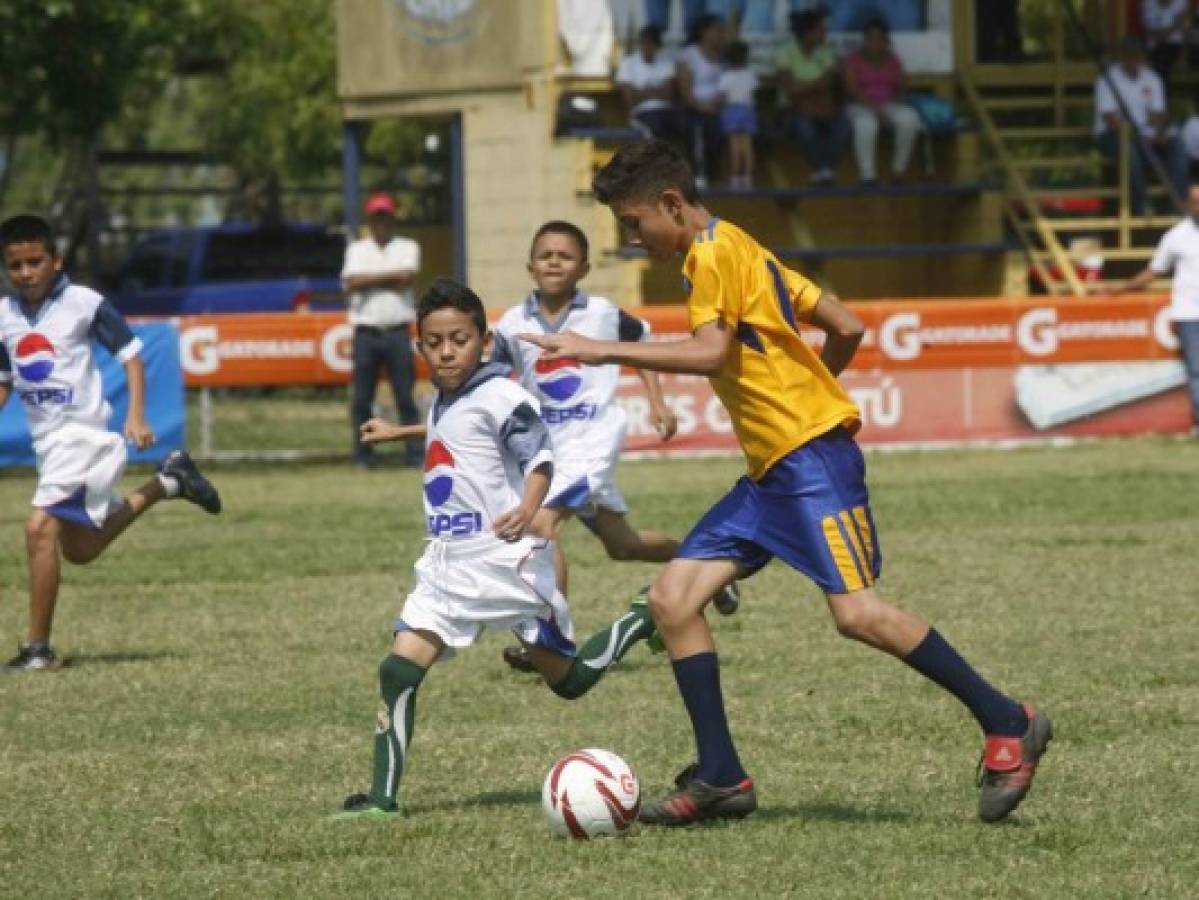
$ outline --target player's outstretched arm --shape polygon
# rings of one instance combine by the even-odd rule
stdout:
[[[677,341],[651,342],[597,341],[569,331],[552,334],[520,334],[518,338],[543,348],[547,359],[572,358],[589,365],[617,364],[656,371],[685,374],[714,375],[720,370],[731,345],[731,333],[723,321],[713,320],[697,327],[690,338]]]
[[[519,541],[525,534],[545,500],[552,480],[553,464],[547,460],[536,467],[526,476],[521,504],[496,518],[493,524],[493,531],[500,539],[511,542]]]
[[[820,359],[833,375],[839,375],[850,363],[864,335],[864,325],[858,316],[826,290],[820,296],[810,316],[809,322],[825,332],[826,338]]]
[[[145,373],[144,364],[140,356],[134,355],[123,364],[129,393],[129,406],[124,427],[124,436],[138,449],[144,449],[154,444],[156,439],[154,433],[145,420],[144,412],[145,406]]]
[[[422,438],[426,436],[427,430],[426,424],[398,425],[379,418],[371,418],[360,426],[360,437],[363,443],[372,444],[404,440],[411,438]]]
[[[12,387],[10,382],[0,382],[0,408],[3,408],[11,394]]]
[[[677,418],[674,413],[666,403],[662,392],[661,383],[657,373],[643,369],[638,369],[637,373],[644,385],[650,406],[650,422],[663,441],[669,441],[677,432]]]

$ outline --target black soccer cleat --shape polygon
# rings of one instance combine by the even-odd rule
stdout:
[[[642,806],[638,818],[643,824],[678,827],[718,820],[742,819],[753,813],[757,807],[756,793],[752,779],[747,777],[738,784],[730,787],[716,787],[695,779],[696,765],[692,763],[675,778],[676,789],[660,802]]]
[[[176,450],[169,454],[159,467],[160,474],[173,479],[178,483],[180,497],[198,505],[212,515],[221,512],[221,501],[219,493],[209,480],[201,473],[187,452],[180,450]]]
[[[332,818],[336,820],[343,820],[355,818],[364,819],[394,820],[399,817],[398,808],[384,808],[377,804],[368,793],[356,793],[347,797],[342,805],[342,811],[333,815]]]
[[[48,644],[23,643],[19,647],[17,655],[8,661],[3,670],[9,673],[33,671],[56,671],[62,668],[64,664]]]
[[[740,604],[740,590],[735,581],[727,585],[712,597],[713,603],[719,614],[723,616],[730,616],[737,612]]]
[[[516,645],[503,647],[502,656],[505,663],[513,670],[524,673],[537,673],[536,668],[526,649],[522,646]]]
[[[1029,792],[1039,762],[1053,736],[1053,727],[1049,718],[1026,703],[1024,707],[1029,721],[1025,734],[1020,737],[986,736],[984,754],[979,765],[979,817],[986,822],[1002,821],[1018,806]]]

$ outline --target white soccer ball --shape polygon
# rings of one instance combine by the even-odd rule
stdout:
[[[569,754],[554,764],[544,782],[542,796],[543,809],[552,833],[558,836],[584,840],[600,836],[618,836],[626,833],[636,820],[640,807],[640,788],[637,778],[627,763],[614,753],[600,749],[582,749]]]

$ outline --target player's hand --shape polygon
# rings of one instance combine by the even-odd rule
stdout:
[[[595,365],[604,363],[600,349],[601,343],[570,331],[565,331],[555,334],[519,334],[519,339],[537,346],[544,350],[543,357],[548,360],[561,359],[575,359],[584,364]]]
[[[662,405],[651,410],[651,423],[663,442],[668,441],[676,435],[678,427],[677,417],[667,405]]]
[[[493,530],[497,537],[508,542],[517,542],[524,536],[530,525],[534,516],[535,512],[531,513],[527,511],[522,507],[518,507],[499,516],[493,523]]]
[[[130,417],[126,421],[124,429],[124,437],[138,450],[146,449],[155,443],[156,437],[153,431],[143,419]]]
[[[360,428],[360,438],[363,443],[371,444],[401,440],[414,436],[414,430],[412,426],[400,426],[379,418],[373,418],[362,424]]]

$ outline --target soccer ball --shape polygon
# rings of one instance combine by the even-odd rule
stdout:
[[[634,772],[620,756],[602,749],[582,749],[569,754],[554,764],[545,780],[542,793],[542,804],[551,832],[558,836],[584,840],[600,836],[618,836],[626,833],[637,817],[640,807],[640,787]]]

